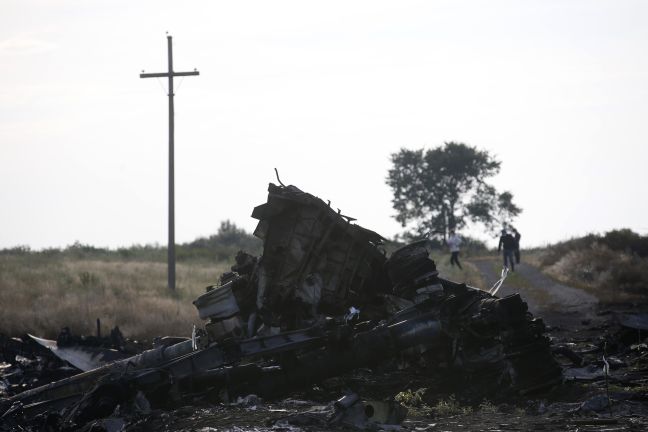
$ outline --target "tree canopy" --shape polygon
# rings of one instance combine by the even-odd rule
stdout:
[[[403,148],[398,152],[391,155],[392,165],[386,181],[393,191],[393,206],[397,213],[394,218],[409,230],[405,233],[409,237],[421,237],[426,233],[445,238],[451,229],[462,229],[468,222],[480,223],[490,232],[494,231],[497,227],[511,222],[522,210],[513,203],[513,195],[507,191],[500,193],[486,181],[500,172],[501,163],[490,153],[462,143],[447,142],[442,146],[430,149],[411,150]]]

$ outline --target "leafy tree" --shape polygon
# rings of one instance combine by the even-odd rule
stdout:
[[[513,203],[513,195],[509,192],[500,193],[486,181],[499,172],[501,163],[487,152],[462,143],[447,142],[442,146],[430,149],[411,150],[403,148],[398,152],[391,155],[392,167],[388,172],[387,183],[393,190],[393,206],[397,213],[395,217],[402,226],[410,228],[405,236],[421,238],[426,232],[445,239],[451,229],[461,229],[469,222],[483,224],[487,230],[493,232],[499,224],[509,224],[522,210]]]

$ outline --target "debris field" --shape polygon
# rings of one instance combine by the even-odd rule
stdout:
[[[324,201],[293,186],[269,184],[267,202],[256,207],[251,216],[259,221],[254,234],[265,243],[259,258],[242,251],[235,257],[236,264],[193,302],[204,325],[185,338],[159,337],[150,347],[127,340],[116,327],[108,336],[77,337],[65,328],[55,342],[32,336],[0,338],[0,431],[118,430],[329,430],[337,428],[383,430],[645,430],[648,423],[648,316],[639,310],[601,311],[596,316],[583,318],[580,328],[560,328],[531,315],[519,293],[500,298],[495,293],[442,278],[429,256],[427,239],[406,245],[387,255],[381,235],[362,227]]]

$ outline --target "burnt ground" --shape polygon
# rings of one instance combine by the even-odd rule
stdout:
[[[388,399],[401,392],[422,390],[420,400],[404,400],[410,411],[401,426],[402,430],[419,431],[516,431],[534,430],[555,431],[648,431],[648,347],[645,342],[648,333],[618,325],[618,316],[625,313],[646,313],[647,305],[618,305],[600,304],[596,297],[580,289],[558,283],[530,265],[522,263],[505,281],[497,295],[504,296],[519,292],[527,303],[531,312],[544,320],[548,328],[548,334],[558,351],[557,356],[568,377],[562,386],[541,394],[519,396],[498,401],[485,399],[477,400],[465,395],[447,393],[444,383],[430,381],[424,377],[402,372],[363,371],[327,381],[306,391],[280,401],[256,403],[250,406],[215,407],[199,410],[187,408],[159,419],[140,430],[208,431],[217,430],[248,431],[279,430],[331,430],[313,413],[306,422],[300,415],[294,425],[284,419],[297,413],[313,411],[350,390],[356,391],[365,399]],[[499,279],[499,260],[494,258],[472,260],[489,286]],[[611,366],[607,386],[603,370],[603,355]]]
[[[298,431],[351,430],[349,426],[326,424],[326,418],[331,412],[330,402],[350,391],[356,392],[365,400],[392,400],[400,393],[399,399],[410,411],[401,426],[373,426],[374,429],[417,431],[520,431],[527,430],[608,431],[648,431],[648,332],[622,326],[619,319],[626,313],[646,313],[648,309],[645,304],[623,305],[600,304],[595,297],[579,289],[558,283],[531,266],[523,264],[504,283],[497,295],[503,296],[519,291],[531,312],[545,321],[558,359],[565,371],[566,383],[543,393],[499,398],[496,392],[490,396],[469,394],[449,389],[447,383],[392,366],[383,370],[360,370],[293,393],[287,399],[264,401],[252,396],[227,404],[210,404],[203,400],[175,410],[132,413],[117,410],[109,420],[101,422],[105,430],[146,431]],[[11,385],[27,388],[56,378],[42,378],[35,372],[52,369],[51,375],[73,373],[60,365],[30,359],[26,352],[22,359],[24,373],[21,379],[19,369],[7,363],[0,364],[0,393],[12,391]],[[499,278],[498,269],[499,262],[493,258],[472,260],[489,286]],[[604,357],[611,369],[607,379],[603,372]]]

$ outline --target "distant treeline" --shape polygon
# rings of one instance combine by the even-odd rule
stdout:
[[[216,234],[206,237],[200,237],[191,242],[176,245],[176,257],[179,262],[201,259],[212,261],[231,261],[239,250],[243,250],[254,255],[260,255],[262,251],[262,241],[238,226],[233,222],[227,220],[222,222]],[[0,255],[25,255],[82,259],[130,259],[165,262],[167,258],[167,246],[158,244],[136,245],[114,249],[103,248],[77,242],[64,248],[48,248],[36,251],[27,246],[18,246],[4,249],[0,249]],[[462,250],[465,256],[477,255],[485,253],[489,250],[483,241],[467,236],[463,237]],[[384,247],[388,254],[402,246],[418,239],[402,238],[397,237],[393,240],[386,240]],[[442,250],[446,248],[440,239],[432,238],[429,244],[432,249]]]
[[[229,220],[222,222],[216,234],[206,237],[201,237],[191,242],[176,245],[176,257],[179,262],[200,259],[212,261],[222,261],[231,260],[240,249],[259,256],[262,250],[262,241],[252,235]],[[0,255],[37,255],[45,257],[66,257],[80,259],[132,259],[165,262],[167,254],[167,247],[160,245],[136,245],[114,249],[102,248],[76,242],[64,248],[49,248],[38,251],[33,251],[27,246],[19,246],[0,250]]]
[[[262,241],[229,220],[222,221],[216,234],[206,237],[200,237],[193,241],[176,245],[176,255],[178,261],[206,260],[211,261],[231,261],[239,250],[243,250],[254,255],[260,255],[262,251]],[[162,262],[166,261],[167,248],[163,245],[136,245],[114,249],[102,248],[77,242],[64,248],[49,248],[37,251],[32,250],[27,246],[19,246],[0,250],[0,255],[29,255],[45,257],[56,257],[82,259],[131,259]],[[648,257],[648,236],[642,236],[628,229],[620,229],[601,234],[591,234],[557,243],[546,247],[540,248],[543,252],[542,266],[550,266],[571,251],[588,249],[595,245],[602,246],[609,250],[644,258]],[[489,253],[489,249],[483,241],[467,236],[463,236],[462,253],[466,256],[480,255]],[[385,248],[388,254],[415,239],[398,238],[386,241]],[[433,249],[442,250],[447,249],[439,239],[432,239],[429,244]]]

